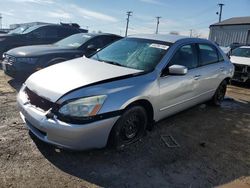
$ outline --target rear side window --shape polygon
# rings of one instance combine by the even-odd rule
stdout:
[[[70,35],[78,33],[78,31],[76,29],[72,28],[62,27],[58,27],[58,33],[60,38],[62,38],[70,36]]]
[[[196,52],[195,46],[190,44],[191,45],[185,45],[183,46],[176,52],[168,65],[168,67],[172,65],[182,65],[188,68],[188,69],[192,69],[197,67],[198,65],[197,57]]]
[[[222,54],[218,51],[218,54],[219,62],[224,61],[224,58]]]
[[[58,35],[57,29],[55,27],[51,27],[47,26],[49,27],[42,27],[32,32],[36,37],[41,38],[56,38]]]
[[[202,66],[215,63],[219,61],[218,53],[216,49],[213,47],[209,45],[203,44],[198,44],[199,50],[199,54],[200,62],[201,66]]]

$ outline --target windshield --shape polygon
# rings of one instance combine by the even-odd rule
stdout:
[[[68,37],[59,41],[56,43],[55,44],[59,46],[63,46],[77,48],[79,47],[92,37],[93,36],[89,35],[80,33],[79,34],[75,34]]]
[[[32,26],[28,28],[23,31],[23,34],[26,34],[35,30],[40,27],[42,26],[40,25],[34,25],[36,26]]]
[[[232,51],[232,56],[246,57],[250,58],[250,48],[237,48]]]
[[[27,26],[23,26],[19,27],[15,29],[8,32],[8,34],[21,34],[29,27]]]
[[[126,38],[121,40],[117,41],[98,52],[90,58],[97,60],[105,62],[120,66],[136,69],[145,71],[149,71],[153,70],[160,61],[165,54],[170,45],[164,42],[145,39],[131,38]]]

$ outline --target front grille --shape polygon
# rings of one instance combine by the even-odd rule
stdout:
[[[242,72],[244,67],[242,65],[238,65],[234,64],[235,68],[235,71],[238,72]]]
[[[52,108],[54,103],[42,97],[41,97],[32,91],[28,88],[26,86],[25,90],[25,94],[26,93],[31,104],[45,111],[47,111]]]

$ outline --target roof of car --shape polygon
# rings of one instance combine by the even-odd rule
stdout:
[[[109,33],[83,33],[90,36],[96,36],[103,35],[101,36],[106,35],[111,36],[109,35],[114,36],[122,37],[120,36],[115,34]]]
[[[140,38],[153,40],[166,41],[164,42],[174,43],[179,40],[181,39],[188,38],[190,37],[178,35],[164,34],[141,34],[139,35],[131,35],[127,37],[132,38]]]

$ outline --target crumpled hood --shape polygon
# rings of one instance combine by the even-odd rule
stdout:
[[[118,66],[109,64],[104,62],[101,62],[83,57],[79,58],[68,61],[48,67],[32,74],[26,81],[25,83],[28,88],[40,96],[45,98],[55,103],[61,96],[74,89],[104,80],[137,73],[142,72],[141,70],[132,69]]]
[[[12,49],[7,52],[7,54],[16,57],[30,57],[46,55],[54,53],[63,53],[66,51],[68,51],[72,49],[68,47],[62,47],[55,45],[33,45],[31,46],[25,46]]]
[[[245,57],[231,56],[231,57],[230,61],[235,64],[246,65],[250,66],[250,58]]]

